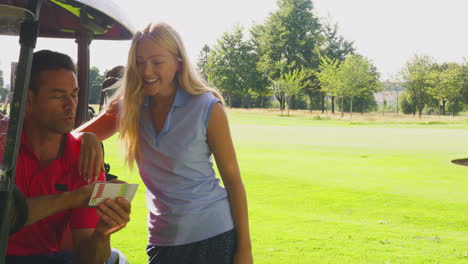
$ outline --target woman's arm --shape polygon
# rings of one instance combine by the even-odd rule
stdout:
[[[217,102],[213,108],[208,125],[207,132],[208,143],[216,161],[217,166],[226,189],[227,190],[234,222],[237,233],[237,248],[234,263],[248,264],[253,263],[252,251],[249,228],[248,217],[248,210],[246,192],[242,181],[233,143],[231,137],[227,117],[221,104]]]
[[[95,118],[85,123],[73,131],[72,134],[77,138],[79,138],[82,144],[80,149],[79,166],[80,173],[82,174],[85,179],[97,178],[98,175],[103,166],[103,150],[100,142],[112,136],[118,129],[118,105],[116,102],[113,107],[112,105],[108,110],[103,112]]]
[[[102,141],[110,137],[115,134],[118,130],[118,126],[119,120],[118,121],[119,103],[115,101],[107,110],[100,113],[97,117],[90,120],[74,130],[73,130],[72,134],[76,135],[81,132],[89,132],[95,134],[100,141]]]

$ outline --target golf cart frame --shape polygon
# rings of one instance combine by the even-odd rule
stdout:
[[[132,38],[133,29],[129,21],[111,0],[0,0],[0,35],[6,35],[19,36],[20,51],[14,87],[13,99],[10,105],[10,114],[8,124],[7,140],[3,157],[3,162],[0,167],[0,264],[4,263],[8,238],[12,224],[12,212],[15,211],[16,219],[25,218],[24,212],[27,212],[27,208],[16,208],[16,206],[24,207],[24,202],[15,203],[19,198],[14,186],[14,182],[16,167],[16,161],[18,157],[23,119],[30,74],[32,57],[36,42],[38,37],[74,39],[77,44],[77,76],[80,89],[75,124],[75,128],[87,119],[88,107],[89,71],[89,47],[92,40],[128,40]]]

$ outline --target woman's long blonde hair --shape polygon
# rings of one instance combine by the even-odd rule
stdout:
[[[133,38],[128,57],[128,61],[123,80],[123,84],[110,104],[115,103],[122,99],[120,111],[120,120],[119,125],[120,133],[119,138],[123,144],[126,162],[130,168],[133,168],[133,163],[141,155],[138,142],[139,124],[144,95],[142,92],[142,79],[137,67],[136,60],[136,51],[138,42],[143,39],[150,39],[165,48],[180,62],[181,66],[175,77],[176,85],[191,94],[197,95],[207,92],[211,92],[224,103],[221,94],[215,89],[207,86],[198,73],[193,70],[188,59],[185,48],[179,35],[172,27],[165,23],[151,23],[142,30],[136,33]]]

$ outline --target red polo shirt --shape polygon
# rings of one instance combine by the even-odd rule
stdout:
[[[40,163],[33,152],[31,147],[23,133],[21,140],[21,145],[16,170],[15,182],[18,187],[26,197],[32,197],[44,195],[56,194],[62,192],[64,187],[69,191],[77,189],[87,184],[78,172],[78,162],[80,147],[80,142],[74,138],[71,134],[67,134],[63,154],[44,168],[40,168]],[[98,221],[98,217],[94,208],[78,208],[64,211],[43,219],[31,225],[24,227],[18,232],[9,237],[7,251],[7,255],[48,255],[59,251],[62,235],[67,225],[70,224],[71,229],[88,228],[95,228]],[[104,173],[101,172],[99,180],[105,180]],[[55,189],[57,184],[60,184],[59,190]]]

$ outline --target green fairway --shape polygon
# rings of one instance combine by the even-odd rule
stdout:
[[[348,121],[320,120],[304,117],[281,117],[263,114],[230,112],[229,116],[237,153],[248,195],[251,229],[255,263],[459,263],[468,263],[468,168],[450,164],[451,159],[468,157],[468,123],[352,123]],[[113,236],[113,246],[123,251],[132,263],[147,263],[145,248],[147,242],[145,189],[136,170],[131,173],[124,167],[115,138],[105,141],[106,159],[112,166],[111,172],[130,182],[140,183],[140,187],[132,205],[131,221],[126,229]]]

